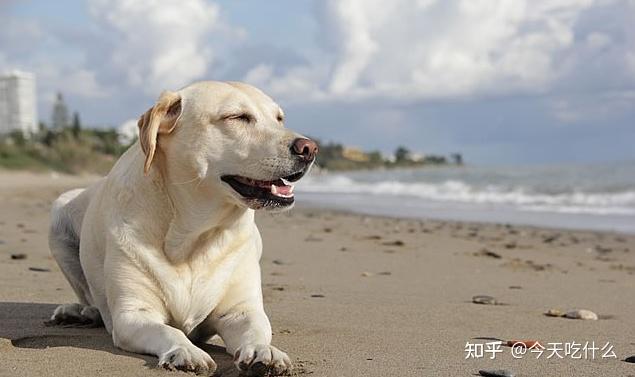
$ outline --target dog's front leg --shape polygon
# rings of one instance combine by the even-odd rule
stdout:
[[[216,369],[216,365],[211,356],[193,344],[182,331],[164,323],[161,315],[145,310],[127,311],[118,313],[113,318],[113,340],[116,346],[131,352],[156,355],[159,359],[159,366],[169,369],[189,371],[205,375],[212,375]]]
[[[268,319],[262,308],[255,308],[243,304],[235,307],[216,318],[214,326],[225,343],[228,352],[234,356],[234,363],[241,372],[251,376],[258,376],[267,374],[274,375],[283,375],[293,367],[291,361],[286,353],[271,345],[271,327]]]

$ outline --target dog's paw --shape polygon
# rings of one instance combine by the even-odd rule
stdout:
[[[159,366],[169,370],[179,370],[189,372],[194,372],[201,375],[210,376],[215,372],[217,366],[211,356],[204,351],[194,346],[176,346],[164,354],[159,359]]]
[[[77,303],[67,304],[58,306],[49,320],[45,322],[46,325],[51,326],[55,326],[57,325],[69,327],[99,327],[103,325],[100,313],[97,308],[91,306],[87,306]]]
[[[292,363],[287,354],[273,346],[264,344],[248,344],[240,347],[234,354],[234,363],[241,373],[248,376],[275,376],[286,375],[292,370]]]

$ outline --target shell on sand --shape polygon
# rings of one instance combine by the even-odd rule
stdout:
[[[595,313],[589,310],[584,309],[580,309],[578,310],[574,310],[567,312],[564,316],[564,317],[572,319],[593,320],[598,320],[598,315]]]

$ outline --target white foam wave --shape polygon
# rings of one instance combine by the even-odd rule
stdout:
[[[410,183],[395,181],[365,182],[359,182],[342,175],[307,177],[298,188],[298,192],[325,193],[403,196],[420,198],[424,200],[486,205],[506,205],[513,206],[521,210],[534,211],[544,211],[566,213],[580,213],[606,215],[610,214],[619,215],[635,215],[635,191],[626,191],[611,193],[605,192],[593,193],[576,191],[553,194],[549,194],[532,192],[525,187],[505,187],[493,185],[478,188],[457,180],[449,180],[439,183],[431,183],[419,182]]]

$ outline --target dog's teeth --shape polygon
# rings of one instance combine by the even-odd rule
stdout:
[[[278,191],[276,186],[272,184],[271,187],[271,193],[274,195],[278,195]]]
[[[294,185],[288,185],[290,186],[289,193],[290,194],[292,194],[294,190]]]
[[[284,185],[290,186],[291,184],[292,183],[287,180],[283,178],[281,178],[281,182],[282,181]]]

